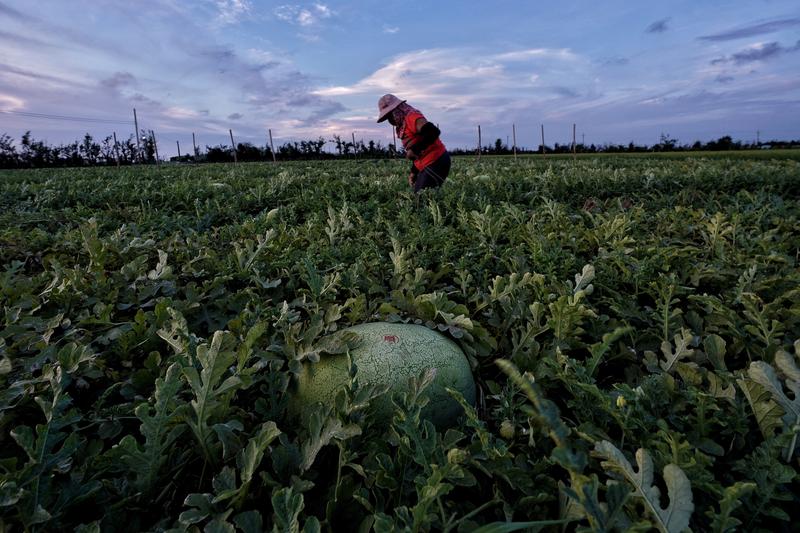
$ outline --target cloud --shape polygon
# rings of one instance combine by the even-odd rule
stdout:
[[[266,31],[249,24],[234,28],[219,26],[265,16],[272,29],[310,38],[321,35],[334,47],[350,51],[348,25],[334,32],[321,30],[335,25],[356,24],[335,12],[339,4],[324,0],[283,0],[279,2],[152,0],[147,9],[134,4],[100,0],[105,15],[96,21],[85,17],[85,10],[58,5],[52,10],[36,10],[17,0],[4,2],[30,14],[21,22],[0,2],[0,55],[13,70],[0,66],[0,109],[14,105],[35,113],[113,117],[130,122],[130,108],[136,106],[141,127],[155,130],[163,140],[190,142],[194,130],[200,144],[223,142],[233,124],[239,142],[262,141],[268,127],[278,139],[357,134],[356,138],[391,139],[391,128],[375,122],[377,97],[389,91],[407,99],[442,127],[444,142],[453,147],[472,143],[477,123],[488,140],[510,134],[510,124],[515,121],[520,145],[537,143],[539,123],[547,124],[549,142],[571,138],[572,122],[586,129],[586,141],[655,139],[663,124],[683,124],[693,137],[713,126],[723,134],[738,126],[760,123],[795,129],[800,122],[800,83],[787,56],[795,40],[777,35],[759,46],[745,41],[717,47],[713,42],[707,58],[696,61],[696,41],[648,51],[663,56],[664,69],[647,68],[633,42],[603,52],[578,39],[572,48],[493,47],[486,42],[500,42],[490,31],[472,46],[454,46],[422,50],[413,48],[415,27],[390,19],[378,19],[373,32],[402,52],[377,63],[366,62],[357,77],[308,56],[307,51],[320,48],[297,39],[284,50]],[[111,127],[49,122],[6,113],[0,120],[11,135],[30,129],[53,142],[71,139],[83,130],[106,136]],[[691,38],[719,30],[706,22]],[[76,0],[75,6],[93,6],[97,0]],[[680,127],[669,126],[669,133],[681,137]],[[667,19],[667,34],[676,31],[675,24]],[[116,128],[120,135],[132,132],[132,127]],[[402,33],[404,46],[390,36]],[[294,64],[294,56],[314,68]],[[707,64],[713,57],[724,60],[714,66]],[[758,76],[747,74],[757,67]]]
[[[85,88],[86,84],[66,77],[38,72],[31,70],[18,67],[13,65],[0,63],[0,78],[13,77],[17,77],[31,80],[36,83],[40,83],[44,82],[47,86],[76,89],[77,88]]]
[[[501,93],[510,98],[518,90],[540,91],[543,97],[554,94],[553,86],[561,86],[561,76],[586,78],[584,70],[588,62],[568,49],[524,49],[494,54],[469,48],[441,48],[418,50],[396,55],[370,75],[350,85],[318,88],[314,93],[322,96],[337,97],[365,94],[401,93],[407,98],[431,100],[451,101],[450,106],[464,96]]]
[[[8,6],[4,3],[0,1],[0,15],[1,15],[23,21],[31,20],[31,17],[15,9]]]
[[[101,52],[114,53],[118,58],[123,57],[129,58],[135,54],[128,48],[112,42],[101,42],[97,37],[74,26],[67,24],[58,24],[50,22],[39,17],[23,13],[0,2],[0,16],[4,16],[16,21],[17,30],[25,31],[21,37],[18,32],[13,32],[6,30],[0,30],[11,44],[26,44],[51,48],[56,47],[63,50],[69,48],[80,47],[94,54]],[[16,36],[21,38],[14,42],[7,38]],[[42,10],[34,10],[38,14]],[[43,39],[43,35],[47,37],[47,40]]]
[[[560,86],[555,86],[550,88],[551,91],[559,96],[566,98],[576,98],[580,96],[580,93],[568,87]]]
[[[272,11],[277,19],[295,25],[303,27],[309,27],[315,25],[322,19],[327,19],[332,17],[334,13],[327,5],[320,3],[315,3],[309,7],[305,7],[295,4],[286,4],[279,6]]]
[[[100,84],[105,87],[112,89],[117,89],[121,87],[136,85],[136,79],[130,72],[115,72],[111,77],[101,80]]]
[[[771,42],[769,43],[756,45],[742,51],[735,53],[731,56],[731,60],[737,64],[741,64],[769,59],[785,52],[785,49],[777,42]]]
[[[162,112],[164,116],[174,119],[194,119],[198,118],[203,114],[199,111],[195,111],[195,110],[179,106],[173,106],[165,109]]]
[[[0,30],[0,41],[7,41],[14,44],[25,44],[29,46],[52,48],[56,47],[56,45],[34,37],[17,33]]]
[[[415,50],[393,56],[373,72],[349,85],[321,87],[313,93],[350,104],[354,117],[349,121],[339,118],[322,122],[319,126],[348,132],[348,128],[383,136],[390,132],[375,123],[375,103],[381,94],[393,93],[419,107],[433,121],[454,124],[462,135],[469,125],[482,124],[488,132],[498,123],[510,123],[514,120],[540,120],[555,110],[578,101],[597,97],[595,65],[586,58],[568,49],[546,48],[508,50],[497,53],[470,47]],[[451,129],[446,141],[461,142]]]
[[[735,53],[728,57],[725,56],[713,59],[710,64],[715,65],[729,63],[733,63],[739,65],[772,59],[782,55],[800,50],[800,40],[794,46],[788,47],[784,47],[779,43],[774,41],[767,43],[759,43]]]
[[[334,101],[327,101],[324,105],[320,106],[304,120],[301,122],[305,125],[312,127],[321,121],[347,110],[345,106],[338,102]]]
[[[651,24],[646,28],[645,33],[662,33],[668,30],[668,23],[672,18],[665,18],[656,21]]]
[[[546,58],[564,60],[574,60],[578,57],[569,49],[565,48],[554,49],[550,48],[536,48],[532,49],[527,49],[519,50],[498,54],[493,57],[500,61],[527,61],[539,58]]]
[[[614,58],[610,58],[605,60],[600,63],[604,66],[624,66],[630,63],[630,59],[623,57],[616,57]]]
[[[244,58],[248,61],[261,66],[265,70],[280,66],[281,61],[277,55],[273,52],[256,48],[250,48],[245,51]]]
[[[245,16],[250,13],[252,8],[249,0],[215,0],[217,11],[216,22],[222,25],[228,25],[237,23]]]
[[[319,16],[323,18],[327,18],[332,17],[333,13],[327,5],[320,3],[314,3],[314,8],[319,15]]]
[[[130,97],[130,101],[134,103],[145,105],[151,108],[157,109],[163,107],[163,104],[161,102],[146,96],[140,93],[136,93]]]
[[[24,108],[25,103],[22,99],[12,95],[0,93],[0,111],[9,111],[20,110]]]
[[[348,109],[344,103],[312,93],[316,80],[293,64],[290,55],[264,38],[250,41],[252,45],[240,48],[219,42],[220,22],[232,23],[255,10],[256,2],[204,0],[200,7],[184,8],[179,0],[153,0],[161,9],[135,9],[126,4],[106,3],[108,21],[121,21],[112,33],[82,29],[91,39],[78,43],[70,33],[60,32],[54,21],[76,28],[80,17],[73,20],[68,16],[40,19],[20,14],[12,19],[0,0],[0,42],[3,58],[0,64],[0,109],[17,109],[74,116],[95,116],[102,114],[128,123],[131,106],[137,109],[141,127],[178,138],[183,145],[187,132],[196,132],[207,142],[226,132],[233,120],[237,121],[237,134],[243,138],[260,138],[265,127],[288,126],[281,133],[287,137],[296,134],[287,121],[290,116],[295,124],[313,134],[315,122],[323,123]],[[78,123],[45,121],[3,114],[1,127],[11,133],[33,129],[53,140],[68,140],[85,126]],[[326,4],[318,2],[303,6],[319,24],[336,15]],[[113,46],[113,41],[131,41],[137,41],[136,56],[125,55]],[[52,41],[52,46],[33,45],[33,40]],[[14,37],[18,33],[30,36],[28,41]],[[102,126],[94,126],[99,134],[107,134]]]
[[[473,141],[475,125],[480,123],[486,138],[505,137],[512,122],[516,123],[519,142],[530,146],[537,135],[538,124],[544,123],[555,129],[551,142],[572,135],[563,124],[583,123],[588,140],[602,132],[606,139],[643,139],[664,127],[681,138],[689,132],[708,132],[735,133],[732,128],[756,117],[773,117],[778,109],[799,109],[800,81],[776,72],[756,77],[744,75],[743,68],[733,65],[723,68],[694,65],[680,69],[680,76],[657,70],[634,71],[629,68],[609,70],[608,65],[621,64],[625,61],[591,59],[571,49],[539,48],[492,51],[468,47],[457,47],[409,51],[389,58],[370,73],[345,85],[321,86],[314,93],[347,103],[352,110],[347,117],[339,115],[306,128],[298,121],[286,126],[298,131],[333,133],[354,131],[384,137],[392,131],[374,124],[375,100],[388,91],[408,100],[433,121],[441,124],[444,142],[449,146],[465,146]],[[793,111],[776,121],[782,124],[798,113]]]
[[[235,93],[238,97],[231,103],[238,107],[244,105],[250,108],[247,117],[250,121],[261,120],[266,116],[290,115],[295,116],[328,117],[345,109],[342,105],[324,96],[312,93],[312,79],[283,60],[278,60],[276,54],[256,49],[248,49],[241,53],[231,47],[220,45],[210,45],[204,48],[188,51],[190,57],[189,62],[194,70],[206,73],[206,77],[223,84],[226,91]],[[229,120],[243,119],[244,115],[238,112],[225,114]]]
[[[587,126],[587,137],[596,124],[603,124],[602,139],[654,139],[659,131],[668,131],[673,136],[683,141],[693,138],[714,138],[726,134],[738,135],[741,128],[749,130],[751,124],[767,120],[776,129],[789,127],[789,131],[797,131],[792,124],[797,122],[800,102],[797,97],[800,81],[786,77],[772,79],[754,78],[746,83],[731,85],[714,85],[712,90],[707,84],[688,83],[685,79],[668,86],[661,93],[654,93],[646,87],[621,97],[600,98],[593,102],[580,99],[573,105],[563,106],[562,122],[575,121],[580,129]]]
[[[713,41],[725,41],[766,34],[798,26],[800,26],[800,18],[787,18],[750,25],[714,34],[699,37],[700,40]]]

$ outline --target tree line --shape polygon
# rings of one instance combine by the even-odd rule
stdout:
[[[766,149],[779,149],[800,148],[800,140],[774,140],[766,142],[745,142],[734,139],[728,135],[704,143],[698,140],[691,144],[680,144],[678,140],[662,134],[660,138],[660,142],[652,145],[634,143],[620,144],[611,143],[586,145],[582,143],[575,144],[575,153],[630,153],[663,152],[719,151]],[[518,154],[529,154],[542,153],[543,147],[545,153],[566,154],[574,153],[572,143],[560,143],[556,142],[552,145],[538,145],[535,149],[520,147],[515,148]],[[489,155],[510,155],[515,150],[499,138],[491,145],[481,146],[481,153]],[[448,149],[452,155],[473,155],[477,153],[477,148],[467,149]]]
[[[12,169],[23,168],[130,165],[139,163],[152,164],[159,162],[157,144],[152,132],[141,130],[138,141],[132,133],[128,138],[115,141],[112,135],[98,141],[88,133],[81,139],[71,143],[52,145],[34,138],[28,130],[17,143],[9,134],[0,134],[0,168]],[[276,159],[285,160],[329,159],[358,157],[371,158],[389,158],[397,156],[394,145],[384,145],[379,141],[347,140],[336,134],[330,141],[322,137],[310,140],[288,141],[275,148]],[[234,162],[234,155],[230,145],[221,144],[214,146],[197,147],[187,153],[168,158],[170,162],[198,163]],[[236,161],[273,161],[273,153],[270,146],[257,146],[248,142],[236,144]],[[329,142],[333,151],[324,149]]]
[[[55,146],[33,138],[30,131],[22,135],[19,144],[8,134],[0,134],[0,169],[149,164],[159,163],[156,140],[152,133],[142,130],[138,139],[132,134],[126,139],[116,140],[110,135],[97,142],[88,132],[81,140]],[[402,148],[396,150],[393,144],[384,145],[379,141],[348,140],[336,135],[331,139],[322,138],[285,142],[275,149],[275,158],[282,160],[298,160],[352,158],[390,158],[404,155]],[[652,145],[629,144],[575,145],[575,152],[582,153],[670,152],[677,151],[710,151],[800,147],[800,140],[749,143],[734,140],[729,135],[704,143],[698,140],[692,144],[682,144],[667,135],[662,135],[659,143]],[[169,162],[192,163],[217,163],[235,161],[231,145],[197,147],[191,152],[169,158]],[[246,142],[236,144],[236,160],[246,162],[273,161],[273,153],[270,146],[259,146]],[[494,143],[481,148],[481,153],[492,155],[509,155],[514,150],[499,138]],[[573,153],[572,143],[544,145],[545,153]],[[450,148],[452,155],[473,155],[478,149]],[[541,153],[543,148],[541,144],[535,149],[517,147],[517,154]],[[330,142],[331,150],[324,149]]]

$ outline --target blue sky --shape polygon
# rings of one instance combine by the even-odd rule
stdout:
[[[390,91],[408,100],[442,128],[444,141],[452,146],[474,146],[477,124],[481,124],[485,144],[509,136],[515,122],[519,145],[537,146],[540,124],[545,123],[547,142],[570,142],[573,122],[587,143],[634,141],[653,144],[663,132],[686,143],[730,134],[739,139],[800,137],[800,2],[786,0],[637,2],[610,0],[604,2],[442,1],[435,2],[321,1],[287,3],[255,0],[36,0],[0,0],[0,112],[0,131],[18,137],[26,130],[53,143],[73,140],[87,131],[101,138],[115,130],[120,138],[132,133],[131,109],[136,106],[142,128],[156,130],[162,154],[173,155],[176,140],[189,147],[193,130],[200,145],[225,142],[229,127],[239,140],[263,144],[269,127],[279,143],[289,139],[340,136],[391,141],[390,126],[375,123],[377,98]],[[20,112],[113,120],[118,124],[32,118]]]

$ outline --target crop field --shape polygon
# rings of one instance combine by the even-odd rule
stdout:
[[[405,161],[366,161],[0,171],[0,531],[377,531],[794,531],[800,487],[800,160],[790,153],[732,157],[622,157],[457,159],[444,187],[415,196],[407,187]],[[422,416],[430,372],[410,380],[408,393],[394,395],[391,420],[376,415],[369,400],[382,392],[353,378],[330,405],[308,405],[303,422],[288,407],[294,380],[303,367],[349,347],[327,339],[345,327],[376,321],[417,323],[456,341],[470,361],[478,390],[474,406],[463,400],[464,414],[451,428],[436,428]]]

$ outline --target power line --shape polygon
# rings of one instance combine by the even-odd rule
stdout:
[[[131,125],[135,124],[131,121],[117,120],[92,117],[80,117],[59,115],[19,111],[0,110],[0,113],[20,116],[24,117],[51,120],[92,123],[101,124]]]

